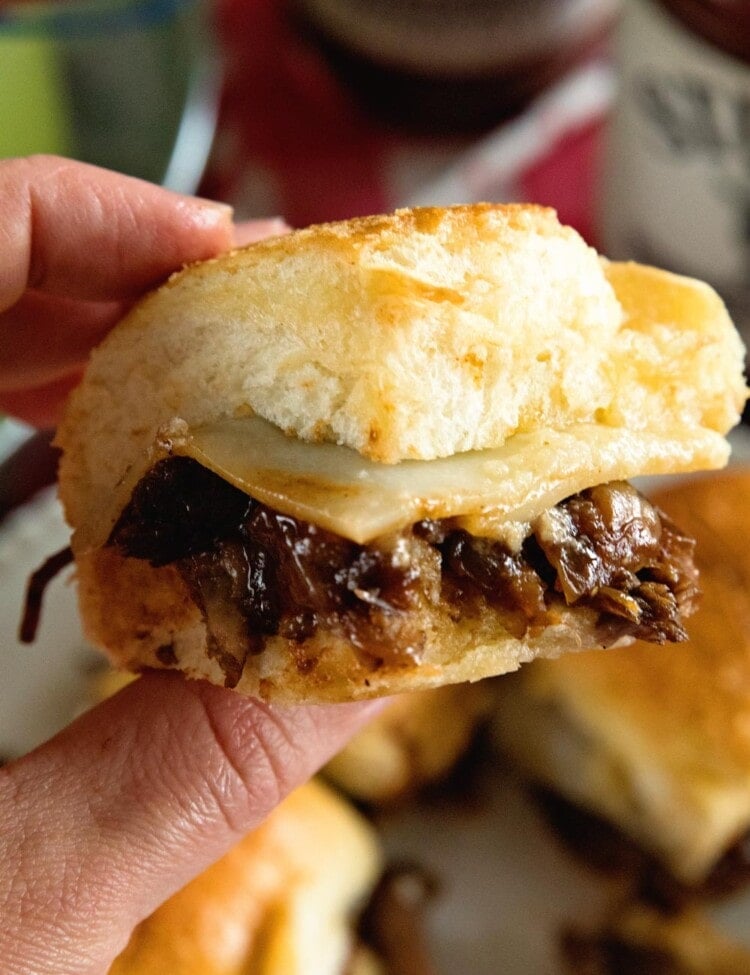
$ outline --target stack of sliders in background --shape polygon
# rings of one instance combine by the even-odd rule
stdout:
[[[730,894],[750,883],[750,468],[739,466],[718,474],[704,474],[657,490],[652,497],[657,506],[695,536],[703,595],[698,609],[687,623],[688,643],[657,649],[642,643],[603,654],[585,653],[551,662],[539,661],[494,685],[498,699],[491,725],[502,751],[536,792],[553,828],[584,861],[625,883],[629,903],[615,908],[599,930],[570,935],[571,971],[610,975],[622,971],[623,958],[634,958],[632,971],[739,974],[750,971],[750,948],[731,944],[700,913],[697,902]]]
[[[616,906],[594,931],[570,931],[563,940],[564,952],[570,975],[746,975],[750,970],[750,947],[726,936],[697,905],[688,905],[678,912],[666,912],[646,903],[637,901]]]
[[[721,467],[729,456],[725,433],[737,421],[745,398],[742,345],[718,296],[706,285],[636,265],[605,262],[549,210],[527,206],[480,205],[412,211],[309,228],[185,269],[137,305],[94,353],[58,432],[61,497],[72,529],[81,611],[88,638],[124,668],[168,667],[277,702],[346,700],[477,679],[514,670],[529,660],[639,637],[657,642],[681,639],[696,594],[691,542],[624,481],[631,476]]]

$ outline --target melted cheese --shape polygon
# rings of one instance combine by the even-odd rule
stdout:
[[[260,417],[240,417],[186,430],[182,436],[170,439],[169,452],[190,457],[261,502],[285,514],[312,522],[362,545],[423,518],[460,518],[463,526],[477,534],[514,536],[519,527],[571,494],[600,483],[637,476],[721,466],[729,453],[724,437],[706,430],[701,443],[694,430],[687,441],[681,432],[664,430],[658,434],[585,424],[565,431],[545,431],[514,435],[501,447],[427,461],[405,461],[391,466],[368,460],[349,448],[327,443],[308,443],[288,436]]]

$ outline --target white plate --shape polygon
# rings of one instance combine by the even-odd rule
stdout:
[[[0,756],[11,757],[24,753],[52,735],[67,723],[83,701],[86,671],[98,657],[85,645],[78,618],[70,568],[63,571],[47,588],[37,642],[29,645],[20,644],[17,635],[28,577],[48,556],[68,545],[69,533],[51,488],[9,517],[0,527],[0,660],[2,664],[2,681],[0,685]]]
[[[597,919],[608,897],[602,882],[563,853],[541,821],[538,812],[500,768],[488,788],[487,800],[474,807],[470,804],[419,806],[388,816],[383,820],[383,842],[390,857],[420,862],[439,877],[442,889],[429,914],[429,938],[441,975],[499,975],[558,975],[562,970],[556,950],[561,927]],[[16,634],[27,576],[51,553],[67,544],[68,535],[53,493],[47,491],[0,526],[0,655],[3,663],[0,690],[0,756],[20,755],[62,728],[85,700],[85,676],[98,657],[85,645],[79,626],[70,569],[63,572],[48,587],[37,641],[29,646],[17,643]],[[723,929],[738,939],[750,940],[750,894],[723,903],[711,912]],[[735,456],[748,459],[747,438],[740,435]]]

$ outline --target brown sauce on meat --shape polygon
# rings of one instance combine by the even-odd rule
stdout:
[[[175,563],[205,616],[216,656],[225,671],[228,685],[237,683],[247,652],[261,652],[266,638],[277,634],[301,645],[321,627],[339,633],[351,643],[369,667],[418,662],[424,638],[412,622],[416,609],[447,600],[459,615],[470,606],[495,605],[506,611],[521,635],[544,620],[554,599],[591,606],[599,612],[603,628],[657,642],[685,639],[680,613],[689,610],[696,593],[691,543],[629,485],[616,482],[571,497],[542,516],[519,552],[512,552],[499,540],[475,537],[445,521],[423,521],[364,546],[260,504],[189,458],[173,457],[159,462],[139,484],[109,539],[127,556],[147,559],[156,566]],[[316,663],[301,653],[300,667],[310,669]]]

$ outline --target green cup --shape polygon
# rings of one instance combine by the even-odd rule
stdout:
[[[67,155],[188,192],[195,191],[205,165],[215,129],[220,74],[205,6],[200,0],[7,0],[0,2],[0,159],[43,151]]]

